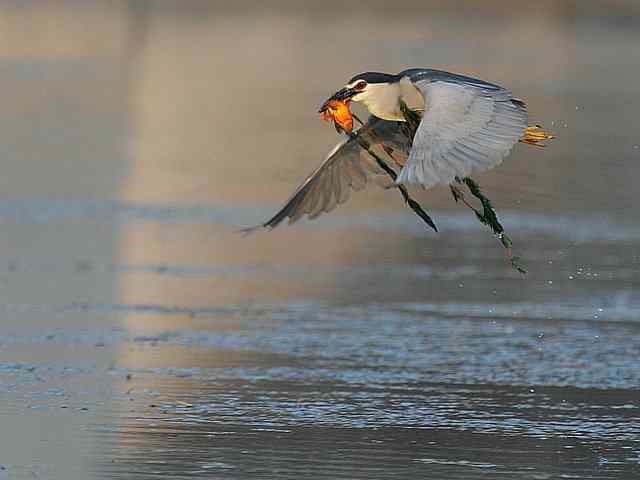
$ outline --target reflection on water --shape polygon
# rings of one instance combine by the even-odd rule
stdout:
[[[440,478],[636,478],[640,472],[639,426],[640,231],[635,210],[640,153],[637,131],[638,8],[636,3],[538,2],[535,10],[497,0],[482,3],[405,2],[405,8],[390,12],[388,2],[264,5],[247,1],[238,6],[209,2],[178,3],[146,1],[78,5],[74,2],[0,5],[6,41],[0,48],[0,81],[8,93],[0,118],[5,157],[0,204],[1,240],[0,419],[0,477],[31,478]],[[553,129],[560,138],[544,151],[520,146],[504,165],[479,179],[494,201],[530,275],[522,277],[509,268],[499,244],[465,211],[454,206],[446,189],[418,193],[442,229],[436,236],[403,208],[397,195],[371,188],[326,218],[242,239],[233,232],[267,217],[336,142],[336,134],[317,120],[317,104],[358,70],[398,71],[410,65],[436,66],[504,83],[529,102],[533,120]]]

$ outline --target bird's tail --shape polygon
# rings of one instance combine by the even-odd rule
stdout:
[[[555,138],[555,136],[548,132],[544,131],[540,125],[536,125],[532,126],[528,126],[525,131],[523,136],[519,140],[519,142],[538,147],[544,147],[547,141]]]

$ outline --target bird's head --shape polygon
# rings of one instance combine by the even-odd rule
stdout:
[[[398,95],[397,88],[399,80],[398,76],[379,72],[367,72],[356,75],[349,80],[346,85],[335,93],[328,99],[323,104],[320,109],[320,113],[326,111],[330,102],[336,100],[344,102],[351,101],[364,103],[373,113],[378,113],[376,106],[388,105],[392,108],[396,108]],[[384,115],[378,115],[384,118]]]

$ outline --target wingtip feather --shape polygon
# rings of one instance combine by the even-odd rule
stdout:
[[[244,238],[253,234],[259,230],[266,229],[270,229],[269,227],[263,224],[255,225],[256,226],[238,228],[233,232]]]

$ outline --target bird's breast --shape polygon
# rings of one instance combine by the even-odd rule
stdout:
[[[362,101],[368,109],[370,113],[379,118],[390,121],[406,121],[400,109],[400,99],[412,110],[420,111],[424,111],[424,99],[418,89],[409,82],[406,83],[402,81],[392,87],[387,86],[381,87],[370,85],[371,92]]]

